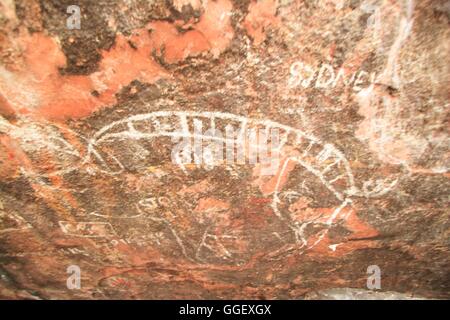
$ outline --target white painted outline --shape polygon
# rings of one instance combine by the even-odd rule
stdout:
[[[252,119],[228,113],[218,112],[161,111],[136,115],[112,123],[97,131],[89,141],[88,150],[88,157],[90,153],[106,166],[105,161],[96,150],[97,146],[105,141],[128,139],[138,140],[143,139],[151,139],[157,137],[184,137],[217,140],[226,143],[228,139],[195,134],[189,132],[188,120],[201,119],[208,120],[214,129],[216,119],[236,121],[239,128],[258,127],[263,126],[267,130],[274,128],[280,129],[284,131],[278,151],[286,144],[289,134],[296,134],[295,141],[299,142],[306,140],[308,146],[303,152],[301,156],[291,157],[284,161],[283,166],[278,175],[276,186],[273,194],[271,207],[278,218],[287,224],[294,233],[299,248],[310,249],[314,247],[323,239],[343,208],[353,203],[347,195],[355,195],[359,192],[354,183],[354,179],[348,162],[344,155],[331,144],[324,143],[317,138],[300,130],[269,120]],[[297,225],[283,217],[278,207],[281,180],[290,161],[295,162],[317,177],[326,188],[332,192],[341,203],[335,210],[326,223],[327,228],[322,230],[320,236],[313,244],[309,245],[303,233],[306,226],[313,221]],[[155,132],[142,132],[137,130],[133,123],[139,121],[149,121],[153,124],[160,123],[158,118],[176,117],[179,122],[171,125],[172,127],[161,129],[161,126],[156,126]],[[348,186],[345,190],[340,191],[332,184],[343,178]],[[339,175],[330,180],[324,176],[334,167],[339,170]],[[185,248],[175,231],[170,227],[183,253],[187,257]],[[322,150],[316,155],[311,155],[311,149],[315,146]],[[123,165],[114,157],[121,170],[117,172],[108,172],[114,175],[123,171]],[[317,166],[306,159],[312,156],[316,160]],[[329,158],[333,160],[331,164],[327,164],[321,169],[324,162]],[[154,218],[168,225],[168,221]],[[119,126],[127,129],[115,131]],[[86,157],[85,162],[90,160]]]
[[[314,136],[306,133],[298,129],[269,120],[257,119],[253,119],[228,113],[218,112],[172,111],[159,111],[150,113],[132,116],[122,120],[116,121],[104,127],[95,133],[89,141],[87,155],[82,163],[90,162],[92,156],[98,159],[103,165],[107,166],[104,160],[96,150],[96,146],[102,142],[117,139],[131,139],[135,140],[146,139],[150,139],[163,136],[168,137],[195,138],[215,140],[226,143],[229,139],[211,136],[197,135],[190,132],[187,125],[188,118],[202,118],[209,119],[215,127],[214,120],[218,119],[235,121],[241,128],[245,128],[263,126],[268,130],[275,128],[284,130],[282,138],[278,150],[278,153],[285,144],[288,136],[290,134],[296,134],[296,141],[307,140],[311,146],[316,145],[322,147],[323,155],[325,154],[327,158],[333,157],[336,161],[324,169],[330,171],[331,166],[342,163],[343,167],[343,177],[345,177],[348,188],[342,192],[337,192],[332,185],[333,181],[327,181],[323,176],[325,173],[304,161],[300,159],[295,159],[308,171],[319,177],[334,194],[338,194],[337,198],[341,200],[344,198],[343,193],[355,194],[356,187],[354,182],[354,178],[348,162],[343,153],[330,144],[324,143]],[[167,117],[174,117],[178,118],[180,127],[172,127],[173,131],[159,130],[148,133],[138,131],[132,124],[136,121],[155,120]],[[124,166],[114,156],[109,154],[113,160],[120,166],[120,171],[104,171],[112,175],[119,174],[124,170]],[[122,130],[118,132],[109,133],[107,132],[124,124],[127,130]],[[304,151],[303,158],[309,155],[308,150]]]
[[[342,209],[348,205],[352,206],[351,196],[375,197],[384,194],[392,189],[395,185],[397,180],[384,188],[380,182],[371,190],[367,188],[371,182],[366,182],[362,191],[356,187],[349,163],[344,154],[331,144],[323,142],[316,137],[301,130],[266,119],[254,119],[229,113],[219,112],[173,111],[158,111],[149,113],[136,115],[110,123],[96,132],[91,139],[87,139],[76,133],[75,134],[88,142],[86,156],[76,166],[50,173],[46,176],[62,174],[81,168],[95,158],[108,170],[97,169],[105,174],[114,175],[120,174],[125,168],[115,156],[108,152],[105,152],[120,169],[119,171],[110,171],[108,165],[96,149],[102,142],[128,139],[137,140],[164,137],[197,138],[221,141],[225,143],[231,139],[195,134],[189,131],[188,120],[209,120],[212,128],[216,127],[215,119],[234,121],[244,133],[247,128],[263,127],[267,130],[274,128],[284,130],[277,152],[280,152],[286,143],[290,134],[295,134],[293,148],[305,142],[308,146],[301,155],[289,157],[283,162],[281,170],[278,175],[275,189],[273,193],[271,206],[276,216],[285,223],[294,233],[297,244],[300,249],[311,249],[321,241],[335,221]],[[320,231],[319,239],[309,246],[304,234],[304,230],[308,224],[315,221],[304,222],[300,225],[283,216],[278,208],[281,179],[284,175],[290,160],[299,165],[318,178],[321,182],[341,203],[334,211],[326,223],[327,228]],[[190,259],[181,239],[166,219],[146,215],[145,218],[164,223],[169,228],[177,242],[184,256]],[[155,128],[155,132],[142,132],[137,129],[133,122],[151,120],[151,129]],[[179,122],[162,125],[160,120],[169,117],[175,117]],[[140,207],[136,205],[139,214],[127,218],[143,218],[143,212]],[[337,171],[338,175],[328,178],[324,176],[330,172]],[[338,181],[342,182],[344,178],[345,188],[333,185]],[[316,154],[311,154],[313,147],[317,147],[321,150]],[[44,175],[34,175],[35,179]],[[111,224],[98,222],[104,224],[108,224],[114,232]],[[102,217],[107,217],[100,214],[93,214]],[[99,237],[87,235],[83,237]],[[332,163],[325,163],[330,159]],[[236,139],[242,139],[239,135]],[[64,229],[60,222],[60,228]]]

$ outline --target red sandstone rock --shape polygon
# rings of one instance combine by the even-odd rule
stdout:
[[[397,291],[400,297],[449,298],[449,125],[449,48],[450,38],[448,1],[242,1],[221,0],[117,1],[109,6],[81,0],[81,30],[68,30],[66,7],[58,0],[0,1],[0,299],[116,298],[187,299],[225,298],[242,299],[283,299],[372,296],[366,292],[369,265],[381,269],[381,299]],[[276,154],[281,161],[272,174],[263,175],[265,164],[249,162],[251,148],[262,144],[248,140],[244,145],[246,164],[231,162],[177,164],[171,157],[176,142],[167,135],[179,129],[187,140],[199,120],[205,130],[231,127],[277,128],[284,139]],[[69,265],[81,268],[81,288],[67,287]],[[359,288],[358,294],[347,288]]]

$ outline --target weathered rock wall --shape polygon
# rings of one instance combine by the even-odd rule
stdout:
[[[438,298],[450,298],[449,166],[450,2],[445,0],[364,0],[245,0],[95,1],[69,0],[0,0],[0,298],[30,298],[151,298],[165,299],[188,298],[297,299],[311,296],[313,292],[335,288],[366,288],[369,265],[381,269],[381,290]],[[262,175],[263,164],[225,162],[180,164],[173,161],[174,145],[182,138],[205,137],[194,130],[200,122],[203,129],[250,128],[277,130],[281,138],[277,154],[280,160],[273,174]],[[70,290],[66,285],[69,265],[81,268],[81,288]],[[80,29],[76,29],[76,12],[66,13],[70,4],[80,7]],[[245,150],[259,143],[249,140]]]

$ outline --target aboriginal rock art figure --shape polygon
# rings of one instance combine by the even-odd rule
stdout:
[[[23,139],[27,136],[38,136],[39,132],[47,130],[52,141],[42,142],[71,164],[56,158],[55,162],[65,164],[51,168],[41,168],[31,165],[23,166],[22,170],[39,190],[59,187],[48,184],[56,175],[70,182],[70,194],[78,203],[74,212],[66,208],[59,225],[66,235],[107,239],[116,243],[122,241],[137,246],[154,246],[169,256],[182,256],[197,263],[213,263],[238,264],[247,262],[263,243],[275,256],[280,252],[292,250],[302,253],[317,246],[334,230],[344,228],[346,221],[354,212],[352,201],[355,197],[377,197],[389,192],[397,182],[369,181],[358,189],[348,162],[343,153],[334,146],[298,129],[268,120],[253,119],[221,112],[159,111],[129,117],[112,123],[100,129],[89,138],[84,138],[69,130],[58,130],[34,124],[29,129],[3,124],[2,130],[13,137]],[[279,141],[276,152],[280,158],[278,167],[272,175],[261,179],[259,174],[262,164],[230,163],[209,167],[205,176],[205,168],[196,164],[186,165],[171,162],[173,142],[181,138],[221,141],[225,145],[231,139],[208,134],[211,129],[223,132],[232,128],[237,132],[234,141],[238,141],[250,129],[267,130],[278,129]],[[54,202],[71,201],[58,194],[50,194]],[[121,203],[106,203],[102,200],[108,195],[110,199],[127,199]],[[73,147],[68,137],[76,138],[83,148]],[[194,123],[202,123],[202,133],[194,132]],[[95,187],[77,182],[93,180]],[[92,179],[76,179],[81,175],[90,175]],[[94,197],[86,197],[86,193],[94,193]],[[104,190],[97,188],[99,184],[105,186]],[[247,232],[258,228],[261,232]],[[328,246],[335,251],[336,244]]]

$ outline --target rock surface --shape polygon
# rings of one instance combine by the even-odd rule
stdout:
[[[115,1],[61,0],[0,0],[0,299],[118,298],[173,299],[183,298],[290,299],[327,297],[358,298],[350,288],[367,289],[369,266],[377,266],[381,272],[381,297],[391,297],[389,291],[399,292],[398,297],[450,298],[450,176],[449,172],[450,0],[314,0],[168,0],[119,0]],[[204,131],[213,127],[218,129],[248,127],[278,130],[282,138],[276,171],[264,176],[262,164],[238,163],[175,164],[172,157],[177,139],[170,135],[179,129],[182,137],[194,137],[194,126],[201,122]],[[81,288],[67,288],[68,266],[80,267]],[[68,28],[69,5],[80,6],[80,29]]]

